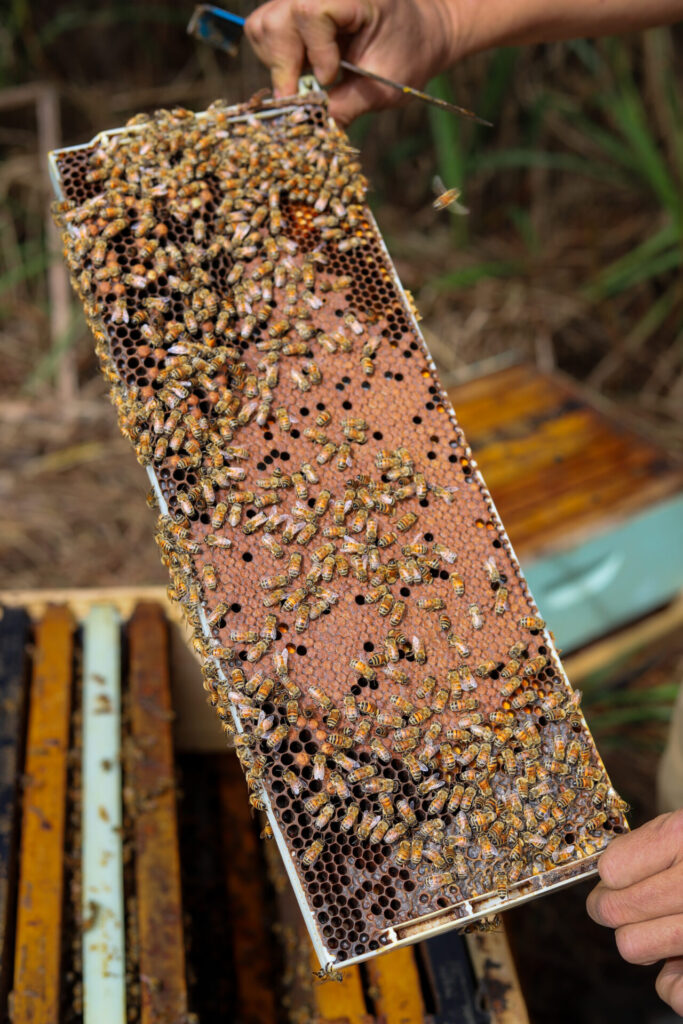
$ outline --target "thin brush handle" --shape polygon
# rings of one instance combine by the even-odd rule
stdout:
[[[480,117],[470,110],[446,101],[414,88],[394,81],[374,72],[367,70],[342,59],[339,63],[341,67],[356,74],[373,80],[393,88],[401,92],[462,117],[468,118],[480,124],[491,127],[492,123]]]

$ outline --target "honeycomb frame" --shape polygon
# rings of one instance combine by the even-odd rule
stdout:
[[[416,319],[365,199],[366,185],[347,139],[328,117],[324,95],[315,92],[287,100],[164,112],[49,155],[71,280],[86,309],[121,424],[147,471],[160,516],[156,537],[172,576],[171,596],[184,602],[212,705],[235,740],[255,806],[265,811],[323,968],[344,967],[400,945],[459,927],[594,874],[597,857],[611,837],[628,826],[553,645],[437,373]],[[185,174],[186,198],[161,187],[148,151]],[[107,195],[97,190],[101,167],[107,168]],[[207,368],[206,353],[232,352]],[[125,205],[111,210],[102,204],[112,194]],[[151,428],[162,405],[165,424]],[[359,809],[347,828],[349,806]]]

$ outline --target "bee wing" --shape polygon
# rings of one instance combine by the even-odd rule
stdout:
[[[444,193],[446,189],[442,179],[439,174],[435,174],[432,180],[432,188],[435,195],[439,196]]]
[[[471,211],[457,200],[449,204],[448,209],[451,214],[457,216],[462,216],[469,215],[470,212]]]

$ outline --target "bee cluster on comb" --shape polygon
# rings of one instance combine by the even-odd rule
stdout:
[[[152,502],[160,508],[156,538],[171,576],[170,596],[183,604],[203,666],[205,688],[243,764],[253,807],[267,810],[323,964],[343,964],[446,925],[462,923],[593,870],[595,857],[625,824],[623,805],[610,783],[480,474],[438,379],[411,309],[365,203],[367,184],[346,135],[329,119],[321,95],[232,107],[217,102],[199,116],[182,109],[136,118],[124,129],[53,157],[63,199],[55,206],[73,281],[85,308],[123,430],[153,481]]]

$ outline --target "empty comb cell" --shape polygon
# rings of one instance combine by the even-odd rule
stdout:
[[[84,146],[51,154],[60,200],[55,209],[73,282],[87,313],[121,426],[150,478],[158,513],[156,536],[173,598],[183,604],[203,664],[205,688],[226,732],[233,733],[254,808],[265,809],[322,967],[336,968],[471,921],[594,873],[596,857],[626,822],[554,647],[436,371],[366,201],[367,183],[346,135],[329,119],[322,94],[229,107],[219,102],[199,115],[180,109],[138,118]]]

